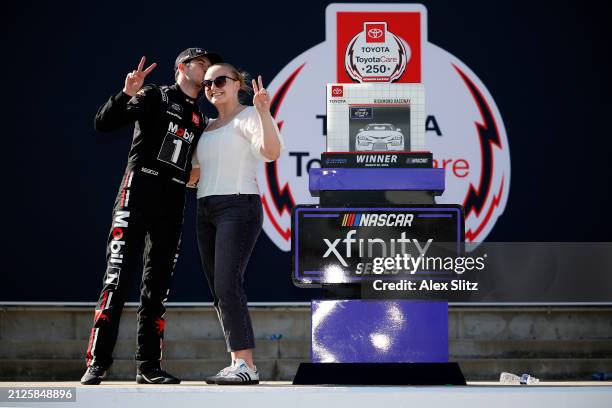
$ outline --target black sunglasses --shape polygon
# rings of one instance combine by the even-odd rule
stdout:
[[[226,84],[226,80],[229,79],[236,81],[238,81],[238,79],[223,75],[222,75],[212,80],[203,80],[201,85],[205,88],[211,88],[213,83],[218,88],[223,88]]]

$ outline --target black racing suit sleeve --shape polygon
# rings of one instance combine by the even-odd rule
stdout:
[[[100,107],[95,117],[94,128],[98,131],[105,132],[109,132],[125,126],[134,122],[155,114],[159,110],[160,98],[160,91],[155,85],[147,85],[140,90],[133,98],[122,91],[110,97],[108,101]]]

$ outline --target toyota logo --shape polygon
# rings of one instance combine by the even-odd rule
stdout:
[[[368,35],[368,36],[375,39],[380,38],[383,36],[383,30],[382,30],[378,28],[373,28],[367,31]]]

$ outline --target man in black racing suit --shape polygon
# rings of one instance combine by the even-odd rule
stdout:
[[[89,385],[99,384],[113,362],[112,353],[117,339],[119,323],[129,284],[137,268],[139,252],[144,249],[144,263],[138,312],[137,350],[135,357],[138,363],[136,383],[176,384],[181,381],[160,368],[161,352],[164,333],[164,302],[168,295],[171,278],[178,255],[185,200],[185,189],[191,168],[191,157],[207,121],[200,111],[196,100],[206,71],[210,65],[222,61],[220,56],[198,48],[190,48],[180,53],[175,62],[176,82],[173,86],[142,85],[156,63],[143,70],[145,58],[141,59],[138,68],[127,75],[123,90],[109,99],[99,110],[95,118],[95,128],[105,133],[135,122],[134,133],[127,166],[115,201],[111,227],[107,242],[106,265],[102,291],[98,301],[87,351],[87,370],[80,382]]]

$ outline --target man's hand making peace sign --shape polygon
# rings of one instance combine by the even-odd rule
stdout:
[[[142,88],[144,81],[147,75],[155,68],[157,64],[155,63],[152,64],[143,71],[144,64],[146,60],[146,56],[143,56],[140,61],[136,70],[134,70],[130,73],[127,74],[123,90],[124,93],[132,97],[136,95],[138,91]]]

